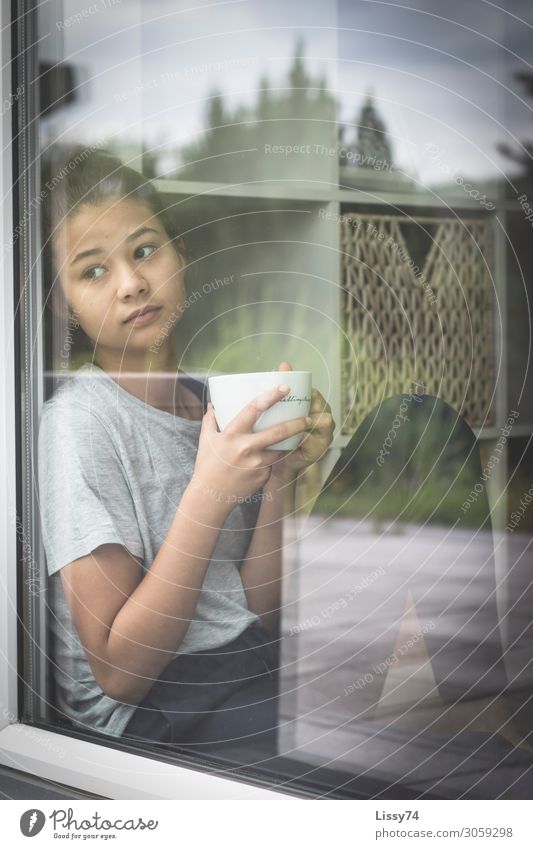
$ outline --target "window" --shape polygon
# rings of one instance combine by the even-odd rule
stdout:
[[[525,30],[529,9],[518,0],[504,10],[484,4],[438,4],[227,2],[192,4],[52,1],[18,4],[15,106],[18,159],[14,189],[19,209],[10,246],[18,258],[17,363],[19,426],[17,533],[19,546],[21,719],[29,728],[55,730],[61,739],[91,742],[117,756],[128,753],[225,775],[282,792],[337,798],[420,796],[439,798],[527,798],[531,631],[528,557],[532,526],[530,320],[531,136]],[[149,573],[159,555],[194,471],[207,378],[215,374],[274,371],[282,360],[311,375],[336,424],[326,452],[279,495],[266,485],[230,512],[205,559],[211,569],[186,619],[180,658],[159,623],[164,615],[177,636],[179,615],[149,606],[163,596]],[[228,745],[212,746],[205,720],[184,726],[187,698],[197,713],[203,704],[179,676],[193,673],[200,652],[215,685],[220,650],[247,631],[264,687],[246,711],[229,691],[203,709],[228,712]],[[126,319],[147,297],[164,311],[174,291],[177,311],[152,340],[149,321],[125,332]],[[132,670],[145,679],[152,636],[158,690],[132,687]],[[240,718],[268,725],[268,741],[236,722]],[[274,523],[270,494],[290,507]],[[196,559],[213,528],[202,517]],[[159,681],[164,669],[178,676],[179,690]],[[267,556],[256,539],[280,537]],[[150,736],[143,742],[124,735],[142,726]]]

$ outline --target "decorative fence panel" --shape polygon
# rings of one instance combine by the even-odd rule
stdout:
[[[464,415],[471,426],[489,425],[494,421],[494,328],[493,233],[490,219],[470,219],[392,216],[346,212],[341,219],[343,337],[342,342],[342,433],[351,434],[369,411],[389,395],[421,391],[443,398]]]

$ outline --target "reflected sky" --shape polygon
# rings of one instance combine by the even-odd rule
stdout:
[[[303,33],[307,42],[306,65],[314,72],[324,72],[329,79],[328,65],[335,54],[334,10],[316,1],[305,5],[306,27],[302,27],[302,4],[289,4],[276,0],[267,4],[242,0],[197,4],[177,4],[171,0],[146,3],[124,0],[121,4],[92,16],[62,30],[63,47],[59,54],[80,66],[87,83],[83,85],[79,104],[69,107],[67,137],[85,141],[97,139],[108,133],[130,134],[150,145],[164,140],[179,146],[203,129],[207,98],[214,89],[222,91],[229,105],[235,106],[255,103],[259,78],[266,74],[273,85],[282,84],[293,56],[298,35]],[[64,5],[65,20],[84,7],[83,2],[71,0]],[[45,39],[42,50],[43,58],[50,58],[52,39]],[[50,6],[47,28],[57,29]],[[46,28],[43,14],[42,32]]]
[[[70,139],[93,141],[114,133],[137,146],[163,144],[176,149],[191,141],[205,126],[206,98],[217,87],[232,107],[255,103],[259,81],[265,74],[273,86],[283,85],[299,36],[305,39],[306,66],[312,74],[323,73],[339,101],[341,120],[347,125],[346,140],[355,138],[355,124],[366,96],[371,92],[392,140],[396,166],[424,184],[444,183],[444,166],[480,179],[504,172],[513,175],[520,169],[497,150],[498,141],[511,143],[533,137],[532,103],[512,75],[517,71],[531,70],[533,10],[528,0],[508,0],[505,9],[487,0],[448,0],[444,9],[441,0],[414,0],[408,4],[378,0],[340,0],[336,3],[233,0],[194,4],[176,3],[171,0],[103,0],[90,6],[83,0],[67,0],[61,7],[50,1],[40,5],[42,59],[64,58],[76,66],[80,88],[78,102],[52,117],[55,138],[63,133]],[[441,163],[427,153],[427,145],[439,146]]]
[[[533,136],[532,104],[525,101],[523,91],[512,77],[516,70],[530,70],[533,10],[528,0],[512,0],[506,4],[508,11],[502,11],[497,4],[476,0],[472,2],[429,0],[402,3],[377,0],[341,0],[339,7],[339,53],[342,61],[340,74],[342,85],[350,94],[343,97],[343,121],[354,121],[354,113],[349,106],[371,89],[393,139],[398,165],[424,182],[443,182],[442,167],[423,152],[428,144],[440,147],[443,164],[472,176],[483,176],[509,170],[509,161],[498,153],[496,146],[499,141]]]

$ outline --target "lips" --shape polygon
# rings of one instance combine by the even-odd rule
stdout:
[[[161,307],[147,307],[137,310],[130,315],[123,323],[136,324],[147,323],[155,317],[160,311]]]

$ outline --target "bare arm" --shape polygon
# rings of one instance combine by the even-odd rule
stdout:
[[[179,648],[192,619],[204,578],[221,529],[237,498],[254,492],[266,483],[270,474],[269,463],[277,454],[263,450],[266,446],[296,433],[305,427],[305,420],[294,420],[258,433],[250,432],[259,414],[277,401],[286,390],[275,388],[266,392],[248,405],[223,432],[218,432],[213,410],[209,409],[203,420],[194,474],[183,495],[166,537],[144,578],[141,565],[121,544],[100,545],[88,555],[62,567],[61,579],[74,621],[96,680],[107,695],[121,701],[136,703],[142,700]]]
[[[268,630],[272,630],[278,621],[281,602],[281,585],[282,569],[284,516],[294,514],[295,490],[295,479],[285,485],[269,480],[263,488],[262,499],[253,536],[247,554],[240,571],[249,609],[260,616],[263,624]]]
[[[303,529],[306,520],[320,491],[321,480],[319,463],[315,463],[296,476],[290,475],[281,480],[272,475],[263,489],[263,495],[254,533],[245,559],[241,567],[241,576],[249,608],[258,615],[267,629],[272,630],[278,622],[281,604],[281,591],[283,556],[286,552],[287,534],[287,523],[290,523],[290,539],[296,539]]]
[[[178,649],[190,624],[210,559],[229,508],[205,497],[201,490],[186,488],[167,535],[148,572],[142,577],[141,566],[127,550],[118,544],[103,545],[90,554],[64,567],[60,573],[67,601],[94,675],[104,692],[111,697],[123,701],[137,703],[142,700]]]
[[[266,627],[272,627],[276,620],[281,598],[282,551],[284,542],[284,518],[290,516],[292,537],[298,538],[322,488],[322,462],[332,441],[335,426],[330,407],[317,389],[313,387],[306,431],[298,448],[283,456],[281,461],[273,465],[273,470],[263,492],[264,497],[249,550],[241,568],[241,576],[250,608],[260,616]],[[292,369],[290,363],[282,361],[278,370],[285,372],[289,383]]]

